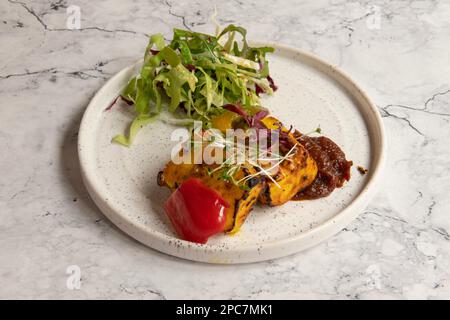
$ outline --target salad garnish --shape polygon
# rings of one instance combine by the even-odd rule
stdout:
[[[187,119],[202,121],[204,128],[211,127],[212,118],[223,113],[228,105],[239,105],[245,113],[255,113],[263,109],[260,102],[259,95],[263,93],[271,95],[277,88],[269,74],[269,65],[266,54],[274,51],[273,47],[251,47],[248,43],[246,37],[247,33],[244,28],[230,24],[216,35],[211,35],[187,30],[173,29],[173,39],[167,44],[162,34],[155,34],[151,36],[145,52],[142,66],[139,74],[131,79],[120,96],[127,102],[134,104],[135,117],[131,124],[127,135],[118,135],[113,138],[114,142],[127,146],[131,145],[135,136],[139,129],[151,122],[165,109],[176,119],[181,119],[183,123],[191,123]]]

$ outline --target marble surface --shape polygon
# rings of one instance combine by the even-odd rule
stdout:
[[[367,90],[382,114],[388,136],[388,157],[384,177],[378,193],[358,219],[329,241],[302,253],[274,261],[236,266],[210,265],[185,261],[156,252],[136,242],[108,222],[90,200],[81,182],[76,152],[77,132],[81,116],[89,100],[110,76],[140,57],[150,33],[162,32],[169,38],[172,27],[185,27],[200,31],[213,31],[209,18],[214,8],[214,1],[86,1],[24,1],[3,0],[0,4],[0,145],[0,298],[123,298],[146,299],[207,298],[317,298],[321,299],[414,298],[435,299],[450,298],[450,150],[448,142],[450,131],[450,3],[446,1],[346,1],[342,0],[286,1],[216,1],[220,22],[241,24],[249,30],[250,38],[281,42],[315,53],[346,71]],[[77,5],[81,10],[81,30],[69,30],[66,23],[71,16],[70,5]],[[79,290],[73,290],[73,275],[67,273],[73,265],[80,267],[81,281]]]

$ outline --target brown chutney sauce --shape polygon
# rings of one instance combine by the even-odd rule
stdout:
[[[298,142],[307,149],[312,158],[316,161],[318,168],[318,172],[314,181],[307,187],[296,194],[291,200],[304,200],[315,199],[328,196],[335,188],[339,188],[343,186],[344,182],[350,180],[350,169],[353,164],[353,161],[347,161],[345,155],[338,145],[328,138],[323,136],[317,137],[312,137],[295,132],[295,136]]]

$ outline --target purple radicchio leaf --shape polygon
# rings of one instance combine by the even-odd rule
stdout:
[[[267,79],[269,82],[269,84],[273,91],[275,91],[279,88],[275,85],[274,81],[270,75],[269,76],[268,74]]]

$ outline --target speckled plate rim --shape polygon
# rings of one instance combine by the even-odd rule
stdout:
[[[376,185],[380,179],[385,160],[386,147],[384,126],[380,115],[375,105],[364,91],[344,72],[314,55],[292,47],[276,43],[257,42],[258,45],[268,45],[301,57],[302,60],[333,79],[357,101],[358,109],[365,108],[363,116],[368,127],[371,144],[372,162],[367,183],[351,203],[332,218],[304,233],[284,239],[263,243],[259,245],[245,245],[241,247],[229,249],[216,245],[201,245],[177,239],[149,228],[141,224],[137,224],[125,215],[119,214],[120,210],[113,202],[105,201],[104,192],[102,184],[88,165],[89,157],[87,145],[92,137],[88,129],[91,121],[97,119],[94,108],[101,96],[105,95],[112,84],[136,66],[139,62],[120,71],[104,84],[88,105],[81,121],[78,138],[78,151],[81,174],[86,187],[92,199],[104,214],[108,218],[123,231],[140,242],[152,248],[165,253],[182,258],[201,262],[225,264],[248,263],[273,259],[296,253],[316,245],[339,232],[358,216],[364,209],[376,191]]]

